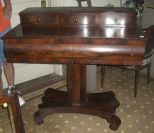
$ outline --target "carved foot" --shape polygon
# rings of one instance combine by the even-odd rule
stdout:
[[[35,111],[33,118],[34,116],[34,120],[35,124],[39,125],[43,124],[43,119],[39,111],[37,111],[36,113]]]
[[[110,129],[115,130],[117,130],[121,123],[121,122],[120,118],[115,115],[112,115],[111,121],[108,123],[110,123],[110,127],[109,125]]]

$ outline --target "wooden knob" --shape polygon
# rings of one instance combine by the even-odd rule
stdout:
[[[75,21],[73,22],[77,23],[78,22],[78,18],[75,18]]]
[[[41,20],[41,18],[37,18],[37,22],[40,22]]]
[[[114,18],[115,23],[117,23],[118,22],[118,18]]]

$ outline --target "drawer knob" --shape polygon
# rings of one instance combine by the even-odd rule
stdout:
[[[37,18],[37,22],[40,22],[41,20],[41,18]]]
[[[78,21],[78,18],[75,18],[75,23],[79,22]]]
[[[115,23],[117,23],[118,22],[118,18],[114,18]]]

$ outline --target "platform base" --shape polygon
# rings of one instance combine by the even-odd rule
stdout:
[[[116,108],[119,107],[119,103],[114,94],[112,91],[106,92],[96,93],[92,93],[88,94],[88,98],[86,101],[82,102],[81,101],[81,105],[73,105],[69,102],[70,100],[68,96],[67,92],[57,90],[49,88],[45,91],[45,95],[42,97],[42,101],[43,103],[39,105],[39,111],[37,111],[34,115],[34,119],[35,123],[39,125],[43,123],[43,119],[47,116],[56,113],[76,113],[87,114],[91,115],[98,116],[105,119],[109,122],[110,125],[108,126],[113,130],[119,129],[118,128],[121,123],[121,121],[118,116],[115,115],[116,111]]]

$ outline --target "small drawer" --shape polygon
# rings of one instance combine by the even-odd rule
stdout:
[[[136,20],[136,15],[134,14],[118,13],[114,12],[105,12],[107,13],[102,13],[101,18],[100,24],[104,26],[111,26],[126,27],[130,27],[136,25],[135,21],[136,22],[135,18]]]
[[[53,14],[43,15],[45,14],[33,14],[27,15],[29,14],[25,15],[21,15],[20,18],[21,23],[23,26],[26,25],[41,25],[46,26],[44,25],[50,26],[58,24],[57,16]]]
[[[87,26],[96,25],[96,15],[92,14],[77,14],[79,15],[75,14],[63,14],[63,16],[60,16],[60,24],[67,27],[82,26]]]

